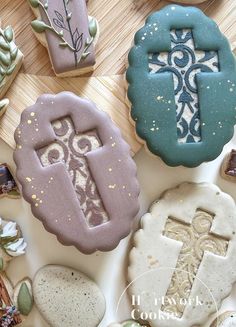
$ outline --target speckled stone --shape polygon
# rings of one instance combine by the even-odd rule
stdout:
[[[52,265],[48,265],[39,270],[36,275],[33,282],[33,287],[35,302],[42,315],[51,327],[95,327],[99,325],[104,315],[106,306],[104,296],[96,284],[81,272],[62,266]]]

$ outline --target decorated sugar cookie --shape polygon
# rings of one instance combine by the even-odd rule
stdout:
[[[232,148],[231,152],[226,155],[222,164],[221,169],[221,173],[222,177],[228,180],[232,181],[236,181],[236,150]]]
[[[33,301],[31,285],[31,281],[27,278],[17,283],[15,287],[13,287],[5,272],[7,266],[10,261],[16,257],[24,254],[25,252],[26,244],[24,240],[21,236],[21,232],[15,222],[8,222],[0,218],[0,290],[0,326],[5,327],[20,325],[25,319],[29,314],[31,310],[33,305]]]
[[[128,280],[130,284],[129,293],[131,297],[136,299],[133,314],[137,319],[145,317],[151,327],[184,327],[204,325],[209,315],[217,311],[223,299],[228,296],[236,279],[236,259],[235,255],[236,245],[236,207],[232,197],[220,191],[218,187],[212,184],[200,184],[184,183],[173,189],[166,191],[161,198],[152,205],[150,212],[143,216],[141,228],[134,236],[134,247],[130,254],[130,261],[128,275]]]
[[[9,103],[9,99],[2,99],[8,90],[11,84],[14,80],[22,64],[23,60],[23,55],[16,45],[14,38],[14,32],[11,26],[6,27],[5,29],[1,28],[1,23],[0,26],[0,118],[4,114],[6,110]]]
[[[231,139],[236,118],[236,63],[227,40],[221,33],[216,24],[197,8],[171,5],[153,14],[147,20],[145,26],[136,33],[134,46],[131,50],[129,56],[129,67],[127,73],[127,80],[129,84],[128,97],[131,103],[131,117],[135,124],[137,135],[141,141],[145,143],[150,152],[160,157],[170,166],[182,165],[192,167],[199,165],[203,162],[215,159],[221,152],[224,145]]]
[[[72,0],[68,1],[64,0],[54,0],[50,1],[46,0],[29,0],[29,2],[37,18],[37,19],[32,22],[32,28],[43,45],[47,47],[53,68],[57,76],[76,76],[92,70],[95,63],[95,44],[98,38],[98,24],[95,18],[91,17],[88,17],[87,9],[85,0]]]
[[[49,324],[52,327],[65,327],[83,326],[84,327],[97,327],[104,316],[106,305],[104,297],[98,286],[84,274],[73,269],[57,265],[48,265],[39,270],[34,279],[33,284],[33,289],[35,296],[35,302],[40,312]]]
[[[70,92],[64,92],[57,95],[43,95],[37,100],[36,104],[28,108],[23,112],[20,124],[15,133],[15,138],[17,146],[14,156],[17,167],[17,177],[22,186],[23,197],[31,204],[33,214],[42,221],[46,229],[55,234],[64,245],[74,245],[83,252],[90,253],[99,250],[108,251],[116,247],[120,240],[130,232],[132,222],[139,209],[138,197],[139,189],[136,177],[136,167],[130,155],[130,149],[127,143],[123,140],[120,132],[106,113],[98,110],[94,104],[88,100],[80,98]]]
[[[7,164],[3,163],[5,164],[0,164],[0,198],[5,196],[11,198],[19,198],[20,196],[20,194],[15,180],[11,173],[9,168]]]
[[[236,312],[228,311],[229,312],[225,312],[217,317],[212,323],[210,326],[211,327],[232,327],[236,326]]]

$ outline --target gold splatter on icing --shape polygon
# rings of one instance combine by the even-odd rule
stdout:
[[[111,185],[111,183],[108,187],[110,188],[108,189],[115,189],[116,185],[116,184]]]
[[[35,203],[35,207],[38,207],[40,205],[37,203]]]
[[[117,144],[115,143],[116,142],[112,143],[112,147],[113,147]]]
[[[30,116],[31,115],[33,118],[35,116],[35,112],[31,112]]]
[[[23,147],[21,145],[17,145],[17,148],[20,149]]]
[[[37,197],[34,193],[32,196],[32,199],[36,199]]]
[[[29,182],[33,181],[32,180],[30,177],[26,177],[26,181]]]
[[[203,258],[205,250],[216,255],[226,256],[229,241],[211,232],[211,228],[215,215],[198,208],[193,219],[191,225],[185,223],[180,221],[175,218],[169,217],[166,223],[164,234],[162,235],[180,242],[183,244],[180,252],[175,271],[174,271],[170,285],[165,297],[165,302],[162,306],[162,311],[174,314],[177,317],[181,318],[184,312],[185,305],[188,301],[195,278]]]
[[[32,122],[30,119],[26,122],[29,124],[33,123]]]
[[[111,167],[107,170],[110,172],[112,172],[112,168]]]

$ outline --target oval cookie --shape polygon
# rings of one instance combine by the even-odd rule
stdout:
[[[212,323],[210,326],[211,327],[232,327],[236,326],[236,313],[228,311],[229,312],[225,312],[217,317]]]
[[[134,247],[130,254],[130,262],[128,274],[128,279],[131,284],[129,290],[130,295],[136,304],[133,308],[132,316],[137,319],[141,318],[147,320],[151,327],[185,327],[203,325],[210,314],[216,312],[224,298],[228,296],[236,279],[236,258],[234,254],[236,250],[236,207],[232,197],[220,191],[218,187],[212,184],[200,184],[184,183],[173,189],[166,191],[162,197],[152,205],[150,212],[143,216],[141,229],[134,236]]]
[[[132,222],[139,209],[138,197],[139,188],[136,176],[136,167],[130,155],[130,149],[128,145],[122,138],[120,131],[113,123],[107,114],[97,109],[93,103],[68,92],[64,92],[57,95],[42,95],[33,106],[28,108],[22,113],[21,122],[15,133],[15,138],[17,146],[14,156],[17,167],[17,177],[22,186],[23,197],[31,204],[33,214],[42,221],[48,231],[54,233],[63,244],[75,246],[84,253],[89,253],[99,250],[106,251],[114,249],[121,239],[129,234]]]
[[[101,321],[105,312],[105,300],[103,294],[95,283],[82,273],[73,269],[62,266],[50,265],[39,270],[36,275],[33,282],[33,289],[35,296],[35,302],[41,314],[52,327],[70,327],[74,326],[83,327],[97,327]]]
[[[170,5],[148,17],[145,26],[136,33],[134,46],[129,53],[129,67],[127,71],[127,80],[129,84],[128,97],[131,103],[131,117],[135,124],[137,136],[145,143],[149,151],[155,155],[160,156],[167,165],[174,166],[181,165],[194,168],[203,162],[215,159],[221,152],[224,145],[232,138],[236,119],[236,62],[227,40],[222,34],[216,24],[199,9],[192,7],[183,7],[175,5]]]

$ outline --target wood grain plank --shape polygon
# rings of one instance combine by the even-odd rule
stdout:
[[[144,24],[145,20],[149,14],[171,3],[167,1],[153,0],[89,0],[88,9],[90,15],[94,15],[98,19],[100,27],[100,37],[96,53],[97,62],[95,67],[95,71],[91,74],[94,76],[124,74],[127,55],[132,43],[135,32]],[[25,56],[24,65],[21,71],[29,74],[54,76],[46,50],[37,40],[31,29],[30,24],[34,17],[26,0],[0,0],[0,14],[4,25],[12,25],[16,32],[16,38],[17,42]],[[198,6],[218,23],[223,33],[232,41],[236,38],[236,0],[210,0]]]

